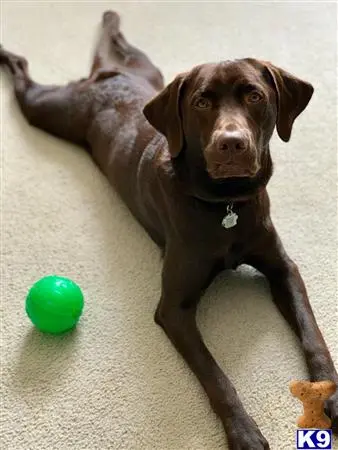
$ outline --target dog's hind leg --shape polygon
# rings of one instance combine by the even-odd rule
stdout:
[[[155,89],[160,90],[163,88],[163,76],[156,66],[152,63],[145,53],[129,44],[120,30],[120,19],[118,13],[111,11],[106,11],[103,15],[101,29],[98,42],[95,51],[89,78],[92,81],[108,77],[111,70],[118,70],[122,72],[132,73],[146,79]]]
[[[22,111],[29,123],[54,135],[84,146],[87,126],[90,118],[90,114],[91,99],[78,89],[79,83],[71,83],[65,86],[44,86],[37,83],[31,79],[28,70],[28,64],[25,58],[16,55],[0,47],[0,65],[8,67],[13,77],[15,94]]]
[[[160,90],[163,86],[163,78],[160,72],[143,52],[130,45],[119,30],[120,20],[118,15],[111,11],[103,13],[101,34],[96,48],[89,78],[63,86],[43,86],[32,80],[28,71],[28,64],[25,58],[7,51],[0,45],[0,64],[9,67],[13,77],[16,97],[23,112],[29,123],[54,135],[81,145],[86,145],[86,134],[91,119],[91,110],[95,96],[95,92],[87,89],[91,84],[103,79],[112,77],[122,72],[132,73],[148,81],[155,89]]]

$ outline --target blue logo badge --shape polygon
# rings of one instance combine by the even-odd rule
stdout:
[[[325,449],[332,450],[332,430],[310,429],[298,429],[296,437],[297,450],[310,449]]]

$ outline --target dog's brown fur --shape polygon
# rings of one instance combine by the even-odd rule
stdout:
[[[272,174],[269,141],[276,125],[279,136],[285,141],[289,140],[294,120],[306,107],[313,93],[311,85],[268,63],[251,59],[202,65],[178,77],[163,90],[163,77],[144,53],[128,44],[119,29],[119,18],[116,13],[106,12],[102,21],[102,31],[89,77],[64,87],[42,86],[31,80],[25,59],[0,49],[0,63],[9,67],[13,75],[16,96],[23,112],[31,124],[48,132],[86,147],[95,161],[126,203],[134,215],[164,251],[162,293],[155,318],[201,382],[215,411],[224,425],[230,448],[236,450],[270,448],[253,419],[247,414],[232,384],[219,367],[206,347],[196,325],[195,314],[201,292],[219,271],[226,268],[234,268],[243,263],[252,265],[264,274],[270,283],[273,300],[297,334],[304,351],[311,379],[338,381],[337,373],[310,306],[303,281],[296,266],[287,255],[271,221],[266,186]],[[238,216],[238,225],[226,230],[220,225],[230,203]],[[335,394],[326,404],[336,432],[338,425],[338,398]]]

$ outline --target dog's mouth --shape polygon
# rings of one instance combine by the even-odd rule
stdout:
[[[254,178],[257,174],[260,168],[258,164],[248,167],[243,167],[232,164],[213,163],[213,164],[207,166],[207,171],[209,175],[213,180],[218,181],[223,181],[230,178]]]

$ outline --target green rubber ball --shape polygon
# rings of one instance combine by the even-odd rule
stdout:
[[[83,294],[79,286],[70,279],[58,276],[48,276],[41,279],[34,284],[27,295],[26,302],[26,311],[33,324],[42,332],[57,334],[65,332],[75,327],[82,313],[84,302]]]

